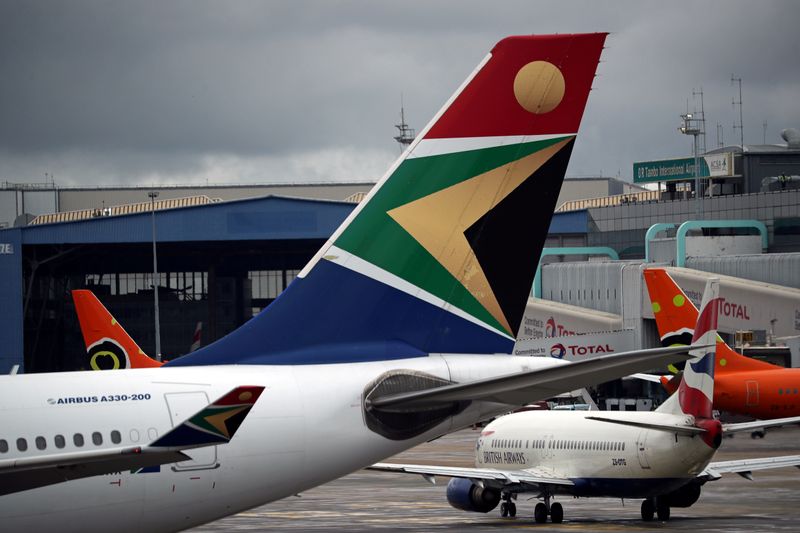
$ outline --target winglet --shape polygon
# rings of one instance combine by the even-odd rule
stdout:
[[[239,386],[232,390],[149,445],[149,448],[168,448],[187,449],[225,443],[229,442],[242,423],[249,412],[264,390],[264,386]]]

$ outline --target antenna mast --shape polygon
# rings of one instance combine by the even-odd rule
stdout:
[[[401,119],[400,123],[395,125],[399,132],[393,139],[400,144],[401,152],[405,150],[406,147],[412,143],[416,136],[416,133],[414,129],[409,127],[404,118],[404,110],[403,97],[401,93]]]
[[[700,109],[699,114],[695,108],[694,116],[696,117],[696,121],[699,125],[700,131],[699,138],[700,146],[702,153],[706,153],[707,149],[706,144],[705,116],[704,111],[704,97],[702,85],[698,91],[692,90],[693,99],[699,95],[700,99]]]
[[[742,97],[742,77],[735,78],[732,73],[731,80],[731,86],[736,82],[738,83],[739,95],[739,101],[732,100],[732,104],[734,108],[738,105],[739,109],[739,124],[734,123],[733,127],[735,131],[738,128],[740,131],[740,139],[741,149],[743,153],[744,151],[743,126]]]

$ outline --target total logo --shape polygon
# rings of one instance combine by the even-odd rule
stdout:
[[[571,357],[578,356],[612,353],[614,350],[609,344],[587,345],[564,345],[559,343],[553,345],[550,350],[551,357],[562,359],[566,355],[573,356]]]
[[[557,324],[552,316],[546,321],[545,332],[545,337],[558,337],[562,336],[575,335],[576,332],[567,329],[561,325]]]
[[[718,310],[721,315],[746,320],[750,320],[750,315],[749,317],[747,306],[725,300],[724,298],[719,298],[718,306]]]
[[[551,357],[562,359],[566,353],[566,348],[563,344],[557,343],[551,347],[550,352]]]

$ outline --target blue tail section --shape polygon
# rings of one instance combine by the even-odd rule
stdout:
[[[390,286],[328,261],[321,261],[307,277],[295,279],[282,294],[256,317],[221,340],[188,355],[169,362],[168,366],[219,364],[226,361],[242,364],[307,364],[353,362],[419,357],[432,353],[510,353],[514,341]]]

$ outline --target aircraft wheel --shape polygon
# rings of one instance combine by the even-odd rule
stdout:
[[[661,521],[668,521],[670,517],[670,507],[667,505],[663,505],[659,504],[656,508],[657,517]]]
[[[563,512],[563,508],[561,504],[556,502],[552,504],[550,509],[551,519],[552,523],[558,524],[563,522],[564,513]]]
[[[512,518],[516,516],[516,506],[513,502],[509,502],[507,505],[508,516]]]
[[[655,512],[655,505],[651,499],[645,499],[641,505],[641,514],[643,521],[649,522],[653,520]]]
[[[545,523],[547,519],[547,509],[544,503],[539,502],[535,507],[534,512],[534,519],[536,523]]]
[[[501,504],[500,509],[501,517],[505,518],[509,515],[508,506],[505,502]]]

